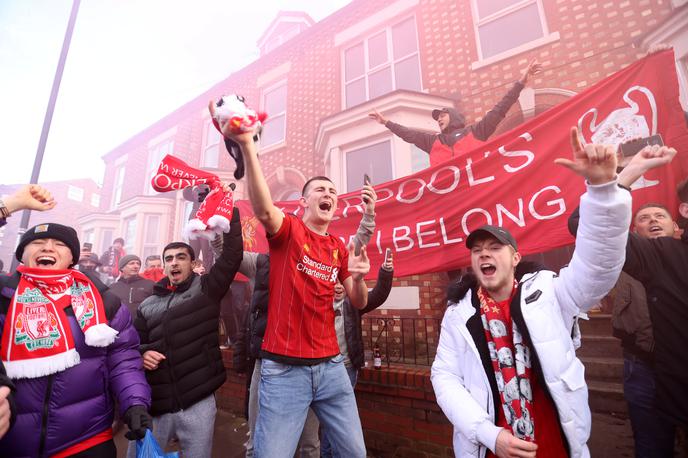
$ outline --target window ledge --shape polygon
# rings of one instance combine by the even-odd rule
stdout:
[[[482,60],[475,61],[471,65],[471,70],[476,70],[486,66],[491,65],[497,62],[536,48],[559,40],[560,36],[559,32],[555,32],[533,41],[524,44],[517,47]]]

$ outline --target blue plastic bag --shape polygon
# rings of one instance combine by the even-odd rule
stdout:
[[[175,452],[165,453],[155,439],[150,429],[146,431],[146,434],[143,440],[137,440],[136,450],[136,458],[179,458],[179,453]]]

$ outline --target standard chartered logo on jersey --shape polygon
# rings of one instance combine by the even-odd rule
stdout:
[[[321,262],[315,261],[304,254],[302,259],[297,265],[297,270],[317,279],[335,283],[337,279],[338,268],[330,265],[324,264]]]

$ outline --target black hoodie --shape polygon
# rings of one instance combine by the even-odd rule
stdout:
[[[466,127],[464,115],[454,108],[446,109],[450,116],[450,124],[439,134],[433,134],[400,125],[389,120],[384,124],[388,129],[408,143],[412,143],[425,152],[430,153],[433,145],[437,139],[445,145],[452,146],[471,132],[477,140],[485,141],[492,135],[511,107],[517,100],[524,85],[517,81],[503,98],[484,116],[482,120]]]

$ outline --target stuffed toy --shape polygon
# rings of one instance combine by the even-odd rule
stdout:
[[[228,123],[230,127],[230,131],[235,134],[254,131],[254,141],[258,141],[263,124],[267,118],[266,113],[261,112],[257,112],[246,105],[244,97],[232,94],[221,97],[215,105],[215,115],[213,119],[213,124],[220,133],[223,134],[221,127]],[[243,156],[237,143],[224,136],[225,145],[230,155],[234,160],[236,164],[236,169],[233,176],[238,180],[242,178],[245,172]]]

